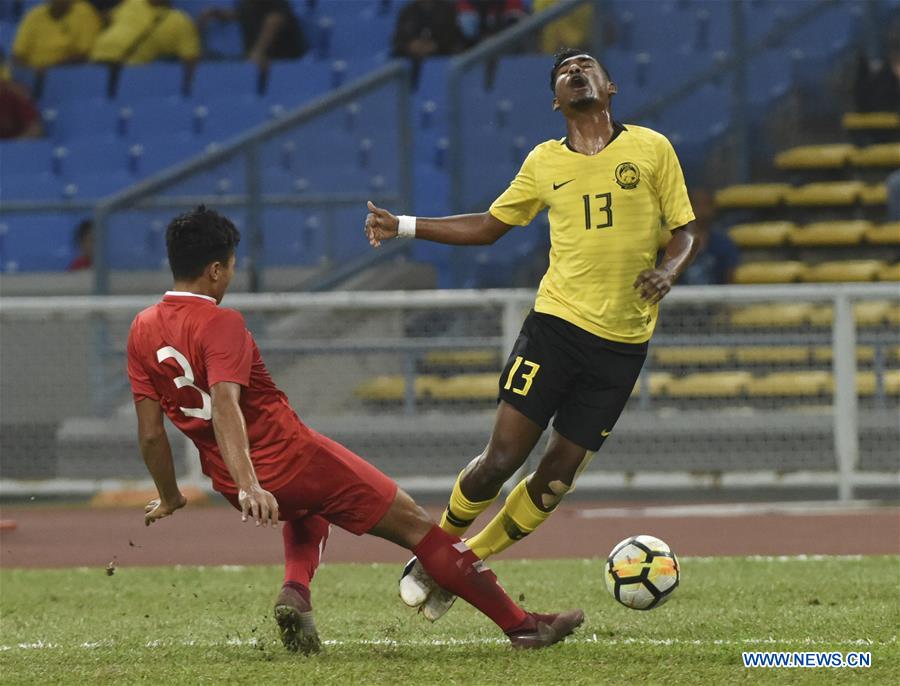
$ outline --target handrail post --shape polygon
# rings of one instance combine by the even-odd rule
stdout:
[[[97,207],[94,218],[93,235],[93,245],[94,249],[93,262],[93,291],[95,295],[107,295],[109,291],[109,260],[108,255],[109,235],[109,209],[102,204]]]
[[[853,485],[859,454],[858,419],[858,402],[856,386],[856,336],[854,316],[849,295],[839,287],[834,302],[834,315],[832,335],[832,351],[834,379],[833,414],[834,442],[839,480],[838,490],[839,500],[846,501],[853,498]]]
[[[262,261],[264,237],[262,223],[262,212],[259,146],[259,142],[253,142],[248,146],[245,157],[245,164],[246,184],[248,200],[246,217],[249,230],[248,271],[248,287],[250,292],[260,292],[263,287]]]

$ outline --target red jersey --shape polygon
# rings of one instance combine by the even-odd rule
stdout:
[[[237,489],[219,451],[212,424],[211,387],[219,382],[233,382],[242,385],[240,407],[246,420],[251,460],[261,485],[268,491],[280,489],[302,470],[314,441],[313,434],[300,420],[291,407],[285,394],[276,387],[262,360],[258,349],[239,312],[218,306],[212,297],[170,290],[159,303],[140,312],[131,325],[127,347],[128,373],[135,402],[145,398],[157,401],[174,425],[191,439],[198,448],[203,472],[212,479],[214,488],[221,493],[236,493]]]

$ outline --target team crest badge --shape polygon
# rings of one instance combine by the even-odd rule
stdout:
[[[639,169],[636,164],[629,162],[623,162],[616,167],[615,174],[615,178],[618,185],[624,189],[633,189],[637,187],[640,181],[640,174]]]

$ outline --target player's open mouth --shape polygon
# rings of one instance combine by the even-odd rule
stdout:
[[[571,88],[576,89],[587,87],[588,85],[587,79],[583,75],[577,74],[570,77],[569,83]]]

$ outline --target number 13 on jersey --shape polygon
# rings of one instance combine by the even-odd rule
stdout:
[[[539,364],[526,360],[521,356],[517,356],[510,370],[505,383],[504,390],[511,390],[515,393],[523,396],[527,395],[540,368]],[[513,382],[519,370],[523,365],[528,368],[526,372],[523,368],[520,378],[525,383],[519,388],[513,387]]]

